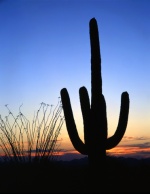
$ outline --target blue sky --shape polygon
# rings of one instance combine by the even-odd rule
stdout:
[[[78,91],[81,86],[86,86],[90,95],[90,51],[89,28],[89,20],[95,16],[98,23],[99,31],[102,62],[103,93],[105,97],[107,105],[108,125],[108,135],[112,135],[116,129],[119,114],[121,93],[124,91],[128,91],[130,99],[130,109],[128,127],[125,135],[129,137],[133,137],[132,142],[139,137],[150,137],[150,76],[150,25],[149,21],[150,15],[150,0],[0,0],[0,89],[1,93],[0,102],[0,114],[5,116],[7,111],[4,105],[8,104],[13,113],[17,114],[19,110],[19,106],[23,103],[22,112],[29,118],[33,116],[34,111],[38,109],[41,102],[56,105],[61,89],[65,87],[68,89],[79,133],[83,138],[82,125],[82,118],[79,101],[79,95]],[[62,146],[71,147],[64,124],[61,132],[62,142]]]

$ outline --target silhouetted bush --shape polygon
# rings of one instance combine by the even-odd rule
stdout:
[[[57,139],[64,121],[63,117],[61,116],[62,110],[62,106],[60,100],[59,100],[57,105],[53,110],[53,106],[43,103],[42,102],[39,109],[34,116],[32,123],[27,119],[21,111],[21,105],[19,109],[19,113],[17,117],[15,117],[8,107],[8,105],[5,106],[8,110],[8,116],[5,117],[4,121],[0,115],[0,138],[1,156],[1,160],[8,162],[22,163],[26,162],[30,163],[31,162],[45,162],[54,159],[54,155],[58,152],[58,145]]]

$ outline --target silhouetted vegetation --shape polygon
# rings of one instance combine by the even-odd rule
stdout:
[[[52,161],[55,153],[56,155],[58,151],[58,144],[57,139],[61,129],[64,120],[62,116],[61,118],[62,107],[59,99],[57,106],[53,110],[53,106],[48,104],[42,103],[39,109],[34,116],[32,123],[27,119],[21,111],[21,106],[19,109],[19,113],[16,118],[9,109],[7,105],[6,106],[8,110],[8,116],[3,120],[0,115],[0,141],[1,153],[1,158],[6,162],[22,163],[41,162]]]
[[[128,120],[129,104],[129,96],[127,92],[123,92],[121,98],[121,104],[120,115],[118,125],[115,134],[107,139],[107,123],[106,106],[105,99],[102,93],[102,88],[101,65],[101,61],[98,30],[96,19],[94,18],[90,20],[90,30],[91,52],[91,106],[87,90],[85,87],[81,87],[79,91],[81,108],[83,117],[84,131],[84,139],[85,143],[80,139],[77,131],[71,107],[69,95],[66,88],[61,89],[61,95],[66,125],[68,132],[70,138],[74,148],[82,154],[88,155],[90,165],[98,170],[98,168],[104,169],[106,153],[106,150],[115,147],[121,140],[125,132]]]

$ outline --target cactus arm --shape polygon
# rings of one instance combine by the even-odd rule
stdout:
[[[89,135],[91,129],[90,118],[90,102],[87,90],[85,87],[81,87],[79,91],[80,98],[80,102],[82,114],[83,119],[84,131],[84,138],[85,144],[87,147],[88,150],[89,141],[89,137],[90,133]]]
[[[79,136],[77,131],[76,126],[74,119],[72,110],[70,100],[69,95],[66,88],[63,88],[61,91],[61,96],[62,104],[64,112],[65,119],[66,123],[67,130],[71,141],[75,149],[82,154],[86,155],[87,153],[85,144],[83,143]]]
[[[107,150],[110,149],[114,148],[121,140],[126,130],[128,120],[129,108],[129,96],[127,92],[123,92],[121,98],[121,104],[120,113],[119,120],[116,132],[115,133],[115,134],[107,139],[106,148]]]

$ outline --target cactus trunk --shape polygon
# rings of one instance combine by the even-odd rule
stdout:
[[[89,149],[89,161],[91,157],[91,162],[94,161],[94,163],[97,162],[100,164],[100,160],[101,161],[105,158],[106,154],[106,148],[105,150],[106,145],[107,135],[107,125],[106,110],[106,106],[104,97],[102,94],[102,86],[101,65],[101,60],[100,51],[99,40],[97,22],[96,24],[95,19],[94,19],[90,21],[90,33],[91,53],[91,112],[90,110],[91,118],[91,137],[88,138],[92,138],[90,139],[91,145]],[[95,150],[94,152],[92,151]]]

